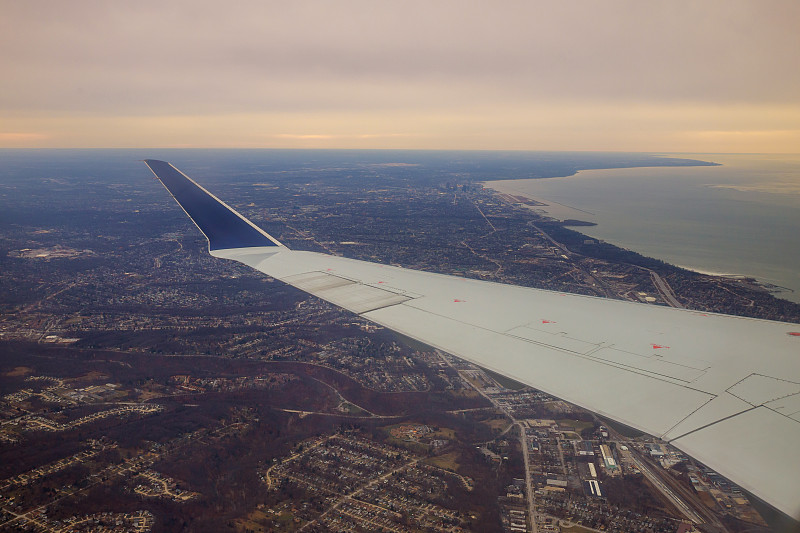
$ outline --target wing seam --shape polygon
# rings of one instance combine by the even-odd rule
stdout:
[[[762,406],[754,406],[736,413],[732,414],[709,423],[689,431],[683,434],[668,440],[666,442],[670,443],[699,431],[707,428],[719,423],[730,419],[758,408]]]

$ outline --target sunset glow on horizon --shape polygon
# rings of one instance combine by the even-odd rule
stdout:
[[[800,63],[800,4],[791,0],[771,2],[733,1],[642,3],[637,1],[587,2],[366,2],[249,2],[226,5],[220,2],[140,2],[129,4],[82,0],[68,3],[6,2],[0,28],[4,82],[0,102],[0,148],[138,148],[145,147],[562,150],[797,153],[800,149]]]

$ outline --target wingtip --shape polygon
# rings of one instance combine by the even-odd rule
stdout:
[[[281,243],[177,169],[176,167],[165,161],[148,159],[144,161],[156,177],[160,181],[209,241],[209,251],[233,248],[272,247],[282,247]]]
[[[154,164],[165,164],[170,165],[167,162],[153,159],[142,159],[142,163],[143,161],[153,174],[155,179],[163,183],[160,177],[154,168],[153,169]]]

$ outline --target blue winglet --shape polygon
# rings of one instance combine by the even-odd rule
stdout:
[[[146,164],[167,189],[195,224],[208,239],[210,251],[237,248],[281,246],[279,242],[178,170],[168,162],[156,160],[144,160]]]

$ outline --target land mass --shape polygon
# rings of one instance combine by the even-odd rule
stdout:
[[[706,531],[768,530],[741,491],[709,469],[648,435],[625,435],[582,409],[490,373],[377,326],[236,263],[209,258],[205,239],[139,165],[128,173],[118,154],[85,155],[82,170],[65,173],[57,157],[46,153],[37,162],[14,160],[0,190],[1,212],[10,222],[0,232],[0,529],[42,531],[120,530],[131,531],[525,531],[675,531],[682,521]],[[596,241],[479,186],[487,178],[563,173],[591,164],[590,155],[522,157],[456,153],[281,154],[236,153],[242,164],[189,173],[288,246],[474,278],[637,301],[800,322],[800,306],[774,298],[746,281],[700,275]],[[595,165],[646,163],[656,157],[613,155],[597,156]],[[99,179],[96,168],[122,168],[114,177]],[[203,166],[221,155],[190,153]]]

